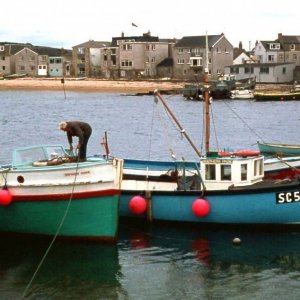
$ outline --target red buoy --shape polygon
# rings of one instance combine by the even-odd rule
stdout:
[[[208,215],[210,211],[210,205],[208,201],[204,199],[200,198],[194,201],[192,205],[192,210],[195,216],[200,217],[204,217]]]
[[[129,209],[133,214],[137,214],[138,215],[142,214],[146,211],[147,205],[147,200],[141,196],[135,196],[131,198],[129,202]]]
[[[5,188],[1,190],[0,191],[0,205],[4,206],[8,206],[12,201],[12,196],[10,192],[10,191]]]

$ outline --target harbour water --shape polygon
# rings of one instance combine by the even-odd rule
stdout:
[[[243,230],[239,228],[228,230],[216,229],[212,230],[184,226],[132,224],[121,220],[117,245],[76,242],[56,241],[49,252],[32,282],[30,282],[51,242],[47,239],[38,239],[29,237],[1,235],[0,260],[0,299],[21,299],[24,294],[26,299],[287,299],[300,299],[300,231]],[[163,108],[153,101],[153,96],[134,96],[117,94],[66,92],[66,98],[63,91],[0,91],[0,124],[2,136],[1,140],[0,163],[10,163],[12,148],[36,144],[61,144],[68,146],[65,134],[57,129],[59,122],[65,120],[81,120],[89,122],[94,129],[88,147],[88,155],[103,153],[100,142],[106,130],[108,136],[111,155],[122,157],[156,159],[171,159],[171,153],[178,158],[193,159],[198,157],[169,118],[165,118]],[[257,149],[256,140],[290,143],[299,143],[300,102],[271,102],[237,101],[213,101],[212,109],[211,142],[212,148],[227,149]],[[164,97],[182,125],[198,148],[202,149],[202,102],[186,101],[180,95]],[[242,242],[237,246],[231,241],[238,236]]]

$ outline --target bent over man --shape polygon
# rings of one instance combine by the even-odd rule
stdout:
[[[90,137],[92,133],[92,129],[90,125],[87,123],[79,121],[66,121],[68,122],[63,122],[59,123],[59,129],[66,132],[67,134],[68,141],[70,146],[70,151],[74,150],[73,149],[73,138],[74,136],[78,137],[78,143],[77,148],[79,151],[79,160],[82,161],[86,161],[87,144]]]

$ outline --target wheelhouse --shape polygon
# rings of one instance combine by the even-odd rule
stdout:
[[[233,187],[244,186],[251,185],[262,180],[264,176],[264,169],[263,156],[259,155],[260,156],[245,156],[241,157],[235,156],[224,157],[216,156],[207,156],[200,159],[200,170],[202,179],[205,185],[206,190],[226,190]]]

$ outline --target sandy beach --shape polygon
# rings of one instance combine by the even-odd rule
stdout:
[[[176,83],[169,81],[136,81],[118,80],[118,81],[90,79],[80,80],[66,78],[62,84],[60,77],[56,79],[48,78],[39,79],[27,78],[18,78],[20,79],[4,80],[0,80],[0,90],[58,90],[87,91],[111,92],[130,93],[150,93],[157,89],[161,91],[181,91],[184,86],[184,83]]]
[[[137,81],[131,80],[108,80],[88,78],[81,80],[73,78],[65,78],[64,83],[62,83],[61,78],[30,78],[26,77],[22,78],[7,80],[0,80],[0,91],[3,90],[57,90],[91,92],[110,92],[139,94],[151,94],[157,88],[161,93],[176,94],[182,93],[182,90],[187,82],[181,82],[162,80]],[[255,91],[289,91],[293,86],[289,84],[256,84]]]

